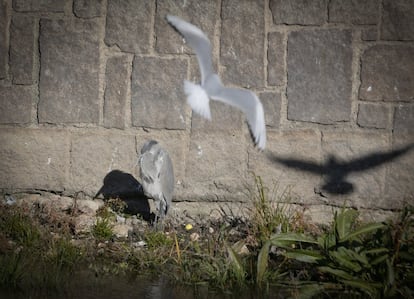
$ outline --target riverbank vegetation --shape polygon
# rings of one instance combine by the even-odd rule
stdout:
[[[75,235],[66,217],[57,217],[47,222],[40,220],[31,206],[1,205],[0,210],[0,287],[11,289],[46,289],[63,290],[71,285],[75,277],[86,274],[96,278],[115,276],[132,280],[136,277],[162,277],[174,285],[205,286],[210,290],[232,292],[253,289],[263,294],[274,288],[282,289],[285,297],[302,298],[341,296],[345,298],[414,298],[414,208],[409,206],[402,209],[398,218],[384,222],[364,223],[359,221],[357,210],[344,208],[333,214],[331,225],[324,227],[305,222],[302,214],[289,209],[277,200],[271,199],[261,181],[257,177],[257,189],[251,192],[252,206],[247,219],[234,217],[206,224],[176,225],[167,222],[162,230],[155,230],[149,225],[132,232],[128,238],[116,238],[112,231],[112,223],[117,215],[129,216],[106,205],[100,210],[93,230],[87,234]],[[285,200],[289,192],[282,192],[277,198]]]

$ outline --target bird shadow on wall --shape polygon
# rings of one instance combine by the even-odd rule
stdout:
[[[138,214],[146,221],[151,221],[150,207],[148,199],[144,194],[141,183],[134,178],[131,174],[123,172],[119,170],[113,170],[106,175],[103,181],[103,185],[97,193],[96,192],[95,198],[102,194],[105,200],[113,198],[118,198],[125,202],[127,205],[125,212],[131,214]]]
[[[384,153],[376,152],[362,156],[353,160],[345,161],[339,159],[332,154],[328,158],[324,163],[320,164],[310,161],[292,158],[282,158],[273,153],[268,153],[267,158],[275,164],[279,164],[294,169],[311,173],[317,175],[321,175],[323,180],[323,184],[319,190],[314,191],[322,196],[326,193],[343,195],[352,193],[354,190],[354,185],[346,180],[348,176],[352,173],[362,172],[379,166],[383,164],[388,163],[397,158],[404,155],[414,148],[414,144],[411,144],[404,147]]]

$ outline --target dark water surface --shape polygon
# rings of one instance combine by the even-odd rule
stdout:
[[[286,294],[277,289],[269,290],[265,293],[247,289],[233,291],[228,293],[222,292],[209,288],[207,284],[202,284],[194,286],[171,285],[164,279],[150,280],[146,279],[123,280],[118,277],[113,278],[108,277],[104,279],[87,279],[72,284],[72,286],[63,290],[38,290],[34,289],[28,290],[10,290],[0,289],[0,299],[74,299],[82,298],[91,299],[170,299],[205,299],[209,298],[228,299],[276,298],[285,298],[290,297]]]

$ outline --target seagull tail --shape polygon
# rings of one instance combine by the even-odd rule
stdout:
[[[194,111],[206,119],[211,120],[211,116],[209,104],[209,98],[206,92],[200,85],[184,80],[184,91],[187,96],[187,102],[191,107],[193,111]]]

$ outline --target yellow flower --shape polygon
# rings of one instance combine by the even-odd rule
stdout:
[[[186,230],[188,231],[192,229],[194,227],[190,224],[187,224],[185,227]]]

